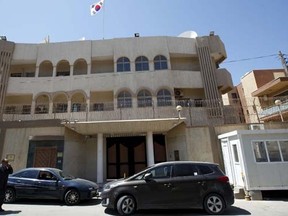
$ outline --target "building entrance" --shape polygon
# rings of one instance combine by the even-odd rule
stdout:
[[[131,176],[147,167],[146,146],[146,136],[134,136],[132,137],[118,137],[106,138],[107,148],[107,179],[116,179]],[[155,163],[158,162],[166,161],[165,139],[163,135],[153,135],[154,144],[154,155]]]

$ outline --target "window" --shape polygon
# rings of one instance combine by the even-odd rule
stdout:
[[[78,112],[82,111],[81,108],[81,104],[79,103],[73,103],[71,109],[72,112]]]
[[[158,90],[157,97],[157,106],[170,106],[172,105],[171,94],[168,90],[164,89],[163,89],[159,91]]]
[[[283,161],[288,161],[288,141],[280,141],[279,144],[280,142],[281,154],[282,152]]]
[[[137,97],[138,105],[138,107],[151,107],[152,105],[152,97],[150,92],[146,90],[142,90],[138,93]]]
[[[59,103],[57,104],[56,105],[56,110],[55,108],[54,113],[63,113],[67,112],[67,104],[65,103]]]
[[[120,93],[119,94],[117,100],[118,108],[128,108],[132,107],[132,100],[131,95],[128,91],[124,91]]]
[[[51,173],[47,171],[40,171],[39,174],[38,179],[45,180],[52,180],[57,178]]]
[[[104,111],[104,103],[95,103],[93,106],[93,111]]]
[[[31,110],[31,105],[23,105],[22,112],[22,114],[30,114]]]
[[[36,170],[28,170],[18,173],[14,174],[13,176],[17,177],[26,178],[32,178],[36,179],[37,175],[38,175],[38,171]]]
[[[117,72],[123,72],[130,71],[130,60],[126,57],[122,57],[118,59],[117,62]]]
[[[188,176],[194,176],[198,175],[198,172],[197,167],[193,164],[176,164],[175,166],[175,170],[174,175],[175,177]]]
[[[253,142],[253,148],[256,161],[257,162],[268,162],[268,160],[267,156],[264,142],[260,141],[261,142]]]
[[[138,71],[145,71],[149,70],[149,63],[148,59],[144,56],[139,56],[141,57],[137,57],[135,61],[135,70]]]
[[[157,167],[155,168],[150,170],[151,175],[152,173],[152,178],[170,178],[171,174],[171,167],[172,169],[171,165],[165,165],[167,166],[163,166]]]
[[[262,141],[252,142],[256,162],[280,162],[284,161],[284,162],[288,161],[288,140],[286,141]]]
[[[239,159],[237,145],[236,144],[232,145],[232,146],[234,158],[234,160],[237,164],[239,161]]]
[[[167,60],[165,56],[159,55],[155,57],[154,60],[154,70],[163,70],[168,69]]]
[[[16,106],[6,106],[5,109],[5,114],[15,114],[16,112]]]
[[[204,175],[207,174],[209,174],[214,172],[209,166],[203,165],[197,165],[198,168],[200,173]]]
[[[270,162],[274,162],[281,161],[280,150],[278,144],[278,142],[276,141],[267,141],[266,144],[269,157]]]

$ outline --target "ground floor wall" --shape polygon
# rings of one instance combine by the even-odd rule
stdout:
[[[113,136],[110,134],[99,134],[95,133],[90,136],[80,134],[58,123],[53,126],[48,126],[44,124],[37,125],[33,124],[22,126],[1,128],[1,158],[9,157],[13,166],[15,171],[31,166],[35,163],[35,157],[48,156],[42,153],[45,149],[49,149],[50,153],[55,155],[56,161],[55,165],[71,175],[88,179],[97,182],[105,182],[109,176],[107,172],[108,169],[107,164],[107,140]],[[133,149],[139,153],[131,156],[137,158],[137,160],[133,159],[134,163],[139,163],[142,167],[151,165],[156,162],[176,160],[186,160],[215,162],[223,165],[220,141],[216,138],[220,134],[234,130],[241,129],[248,129],[248,125],[241,125],[210,127],[188,127],[183,123],[170,130],[157,136],[157,132],[152,131],[145,133],[142,132],[133,136],[143,137],[141,150]],[[127,159],[128,153],[132,148],[120,148],[120,155]],[[118,134],[118,136],[129,140],[129,135],[125,134]],[[123,172],[116,177],[123,177]],[[120,145],[120,143],[113,141],[115,145]],[[129,165],[129,161],[125,160],[123,161]],[[163,143],[165,148],[158,144]],[[35,146],[42,147],[37,150]],[[115,164],[124,162],[120,160]],[[113,139],[118,140],[116,135]],[[128,142],[125,145],[129,147]]]

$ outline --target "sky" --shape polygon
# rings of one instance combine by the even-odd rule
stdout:
[[[6,36],[8,41],[12,41],[16,43],[41,43],[48,35],[51,42],[75,41],[84,38],[88,40],[98,40],[128,37],[134,37],[134,33],[139,33],[141,37],[156,36],[177,36],[186,31],[195,31],[198,36],[207,36],[212,31],[221,38],[226,47],[227,59],[219,66],[226,69],[231,73],[234,85],[238,85],[243,75],[251,70],[262,69],[283,68],[279,56],[279,51],[288,56],[288,15],[287,11],[288,5],[288,0],[105,0],[103,8],[94,16],[90,15],[90,5],[99,1],[95,0],[0,0],[0,36]]]

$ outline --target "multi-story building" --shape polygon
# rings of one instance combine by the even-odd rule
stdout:
[[[219,147],[214,142],[218,138],[210,134],[210,126],[239,122],[230,106],[224,106],[220,96],[233,88],[230,72],[218,65],[227,57],[224,45],[217,35],[212,34],[208,36],[190,38],[180,37],[138,37],[91,41],[82,41],[38,44],[20,44],[0,39],[1,99],[1,118],[0,155],[7,157],[14,163],[15,170],[26,167],[37,166],[48,166],[57,167],[78,176],[83,176],[101,183],[107,179],[130,175],[153,163],[169,160],[198,160],[219,161]],[[206,127],[201,130],[197,127]]]
[[[245,74],[241,79],[241,83],[237,86],[237,90],[242,106],[245,119],[247,123],[260,123],[274,121],[287,121],[288,117],[288,78],[286,74],[284,69],[263,69],[261,70],[253,70]]]

